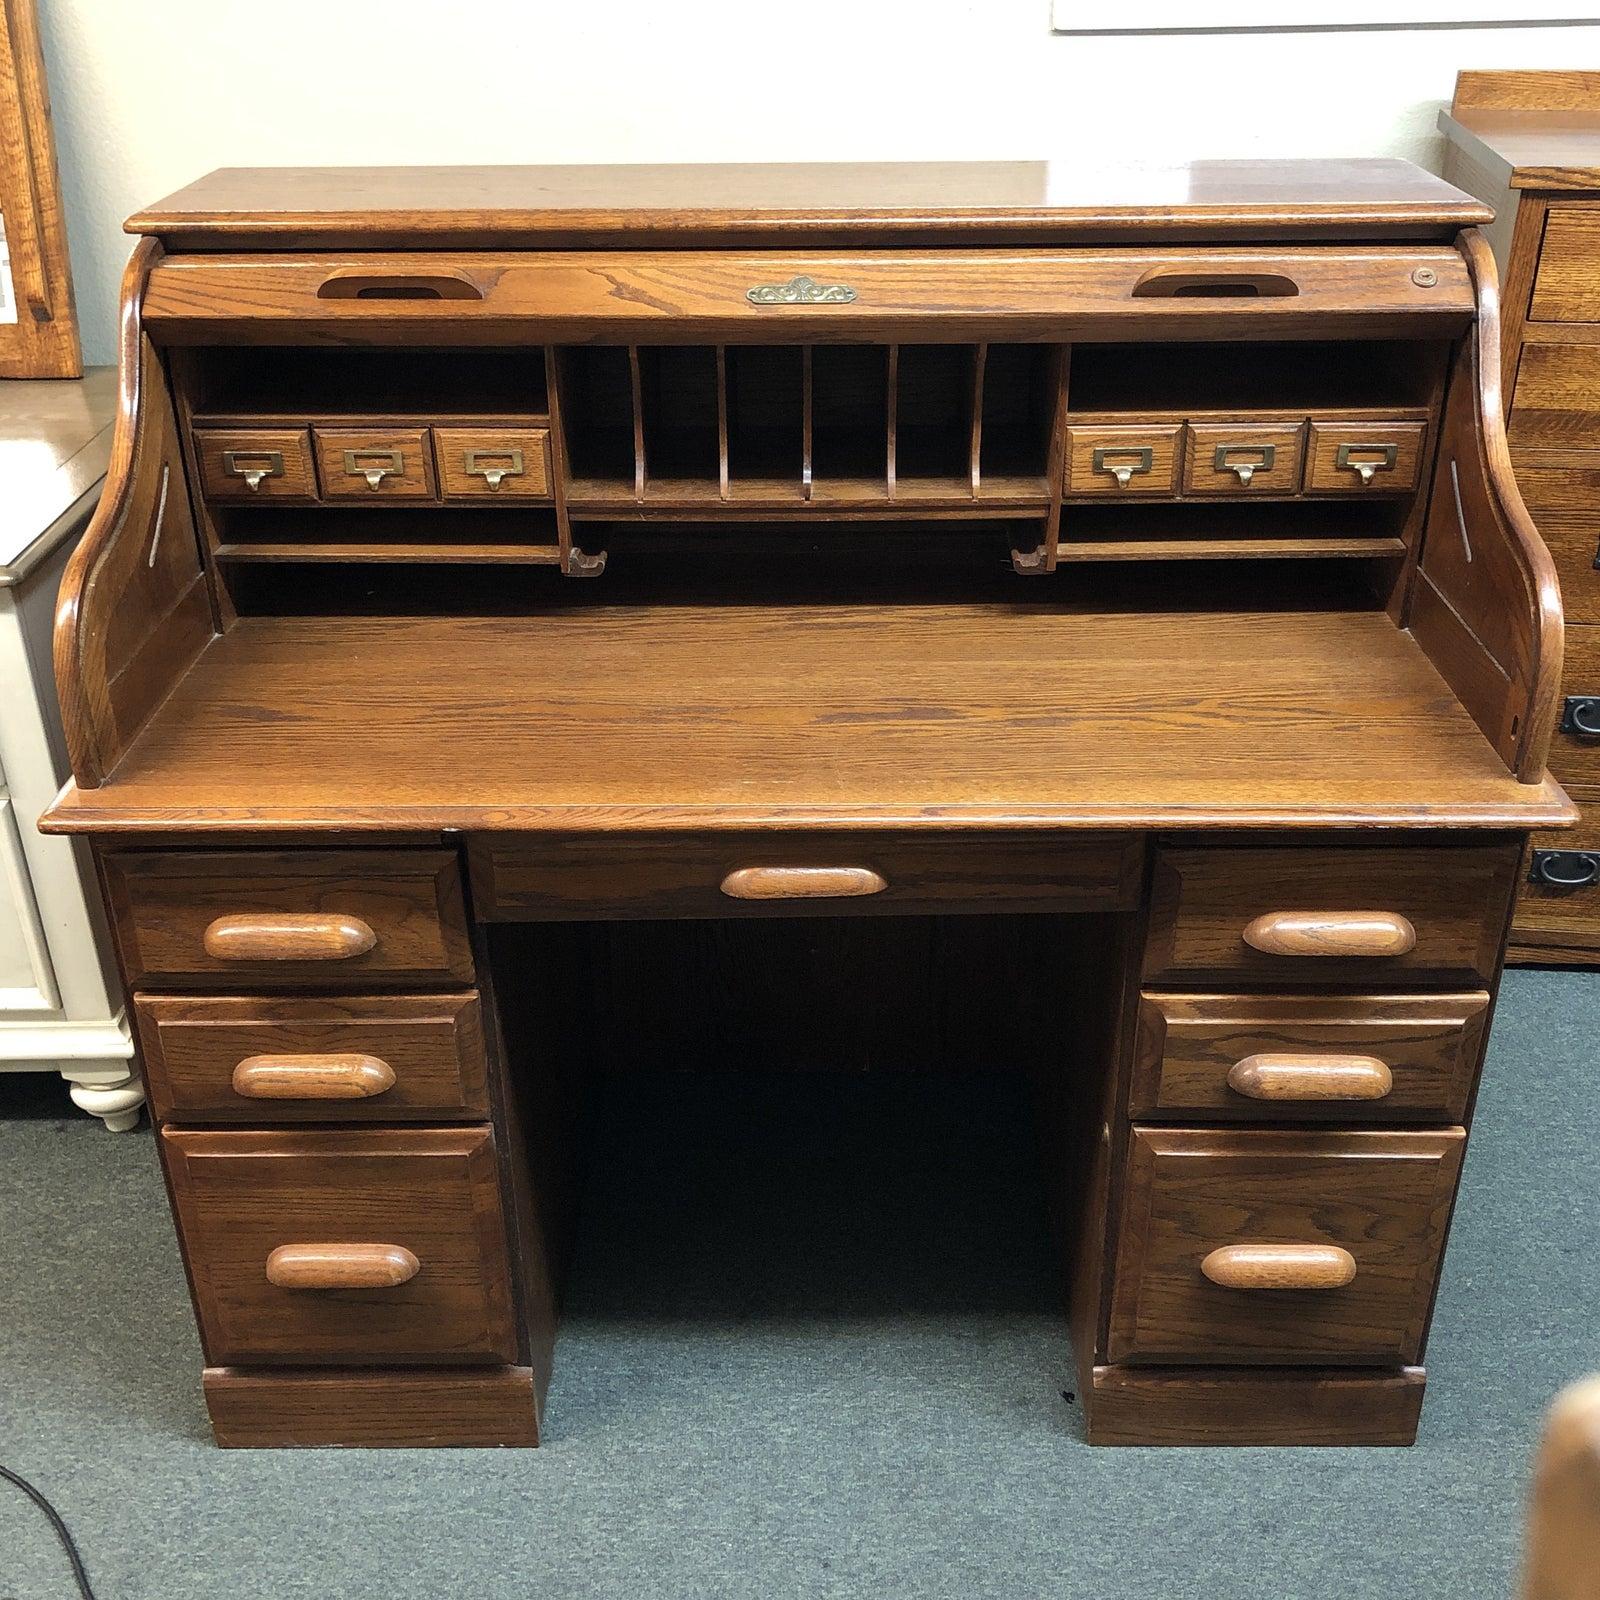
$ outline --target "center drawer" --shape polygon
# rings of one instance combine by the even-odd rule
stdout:
[[[359,988],[405,981],[471,983],[474,970],[457,859],[450,851],[279,851],[115,852],[105,858],[105,878],[128,984],[135,988],[185,982],[202,986]]]
[[[1109,1359],[1218,1363],[1414,1363],[1420,1356],[1465,1137],[1460,1127],[1428,1132],[1287,1133],[1141,1129],[1133,1129],[1108,1343]]]
[[[518,1353],[492,1135],[482,1127],[454,1131],[393,1130],[240,1132],[166,1130],[162,1142],[209,1365],[512,1362]]]
[[[1262,846],[1250,845],[1161,849],[1157,855],[1144,973],[1146,983],[1188,981],[1396,986],[1421,979],[1476,987],[1494,979],[1520,855],[1516,841],[1501,844]]]
[[[676,918],[938,912],[1014,912],[1116,909],[1133,903],[1138,894],[1142,844],[1136,835],[1083,833],[1053,836],[1004,837],[991,834],[837,834],[800,832],[687,837],[679,834],[630,836],[552,835],[480,837],[469,848],[469,866],[476,914],[492,919]]]

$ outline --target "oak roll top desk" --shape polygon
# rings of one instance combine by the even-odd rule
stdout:
[[[969,997],[992,1062],[1032,1082],[1063,1241],[1063,1300],[1093,1442],[1408,1443],[1421,1410],[1424,1346],[1525,841],[1575,815],[1545,769],[1561,673],[1557,582],[1512,481],[1501,417],[1497,291],[1483,204],[1402,162],[1216,163],[1124,176],[1006,165],[221,171],[138,216],[122,306],[122,407],[105,501],[61,588],[55,656],[75,774],[46,823],[94,842],[206,1355],[206,1401],[222,1444],[535,1444],[549,1374],[583,1078],[649,1041],[681,982],[674,936],[710,920],[769,960],[798,935],[851,952],[828,1026],[935,1069],[963,1053],[916,1009],[939,986]],[[923,941],[928,981],[898,982],[898,941]]]

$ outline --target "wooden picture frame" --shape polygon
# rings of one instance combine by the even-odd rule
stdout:
[[[35,0],[0,0],[0,210],[9,257],[7,320],[0,321],[0,378],[73,378],[82,376],[81,355]]]

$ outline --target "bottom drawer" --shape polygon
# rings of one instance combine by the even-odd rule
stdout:
[[[1549,959],[1600,965],[1600,801],[1586,799],[1582,790],[1573,794],[1583,816],[1575,828],[1534,832],[1525,861],[1512,930],[1513,954],[1529,960]]]
[[[1218,1363],[1413,1363],[1422,1351],[1465,1136],[1463,1131],[1339,1133],[1215,1132],[1135,1128],[1131,1140],[1108,1347],[1109,1359]]]
[[[517,1344],[492,1135],[485,1127],[445,1131],[165,1132],[161,1138],[209,1364],[271,1363],[284,1365],[513,1362]]]

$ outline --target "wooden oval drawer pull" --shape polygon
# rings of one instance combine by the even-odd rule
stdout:
[[[266,1261],[266,1276],[274,1286],[298,1290],[335,1289],[377,1289],[397,1287],[415,1277],[420,1269],[420,1262],[411,1250],[396,1244],[320,1242],[282,1245],[272,1251]]]
[[[204,949],[214,959],[226,961],[316,961],[349,959],[372,950],[377,942],[375,931],[362,919],[341,915],[263,913],[230,915],[217,918],[204,931]]]
[[[838,898],[868,896],[884,892],[888,886],[887,880],[876,871],[865,867],[751,867],[732,871],[720,883],[722,893],[733,898],[752,900],[799,898]]]
[[[234,1069],[231,1083],[236,1094],[248,1098],[294,1100],[342,1100],[368,1098],[386,1093],[397,1082],[392,1068],[382,1059],[366,1054],[286,1055],[282,1056],[256,1055],[241,1061]]]
[[[1328,1290],[1347,1286],[1356,1276],[1356,1262],[1348,1250],[1330,1245],[1238,1244],[1212,1250],[1201,1263],[1202,1272],[1211,1282],[1226,1288],[1253,1290]]]
[[[1368,911],[1277,911],[1258,916],[1249,923],[1242,934],[1245,942],[1258,951],[1271,955],[1326,957],[1398,957],[1411,951],[1417,942],[1413,924],[1400,913]]]
[[[1390,1093],[1394,1084],[1389,1066],[1378,1058],[1361,1055],[1324,1055],[1281,1053],[1256,1053],[1241,1059],[1228,1072],[1227,1083],[1236,1093],[1262,1101],[1354,1101],[1382,1099]]]

